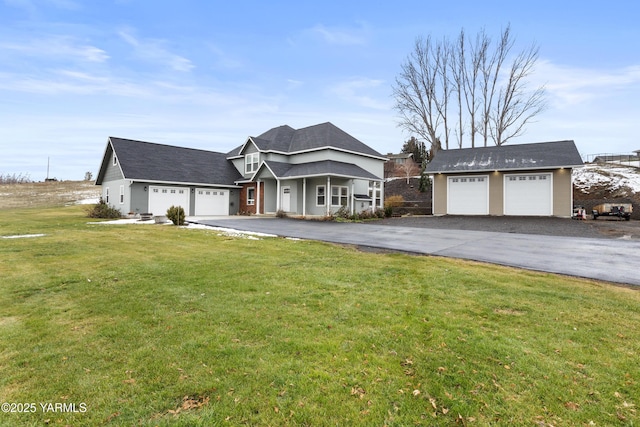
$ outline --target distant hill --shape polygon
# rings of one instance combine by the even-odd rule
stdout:
[[[640,169],[613,165],[586,164],[584,168],[578,168],[573,170],[574,190],[574,204],[584,206],[589,213],[592,206],[605,202],[629,202],[633,203],[634,212],[632,216],[633,219],[640,219]]]
[[[18,208],[25,207],[41,207],[62,206],[70,204],[93,203],[97,203],[101,195],[101,187],[95,185],[93,181],[50,181],[46,182],[35,182],[11,184],[0,184],[0,209]]]

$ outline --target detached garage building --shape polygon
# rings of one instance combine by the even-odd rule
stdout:
[[[573,211],[572,180],[572,168],[584,166],[574,141],[563,141],[450,150],[440,150],[426,168],[426,172],[431,175],[433,182],[433,213],[437,215],[493,215],[548,216],[570,217]]]

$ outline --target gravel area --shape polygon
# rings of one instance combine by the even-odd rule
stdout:
[[[622,239],[640,240],[640,221],[621,221],[616,219],[578,220],[550,217],[515,217],[493,216],[409,216],[397,218],[388,218],[378,221],[371,222],[371,224],[423,228],[469,230],[497,232],[575,237]]]

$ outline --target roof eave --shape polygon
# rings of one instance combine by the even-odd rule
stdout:
[[[220,184],[216,183],[196,182],[167,181],[160,180],[146,179],[128,178],[124,178],[127,180],[132,182],[152,184],[172,185],[187,186],[200,186],[213,187],[236,188],[240,188],[240,186],[233,184]],[[237,180],[233,183],[238,182]]]
[[[579,167],[583,167],[585,164],[577,164],[573,165],[564,165],[550,166],[518,168],[500,168],[478,169],[456,170],[438,170],[432,171],[428,170],[424,171],[429,174],[455,174],[478,173],[498,172],[521,171],[550,170],[563,169],[569,169]]]

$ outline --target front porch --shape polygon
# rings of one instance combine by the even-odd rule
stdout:
[[[382,209],[384,196],[383,182],[332,176],[323,176],[319,177],[307,177],[292,179],[262,178],[255,181],[242,183],[239,213],[254,214],[274,214],[282,212],[290,216],[310,217],[311,216],[322,217],[331,215],[342,209],[347,209],[349,213],[353,214],[369,210]]]

